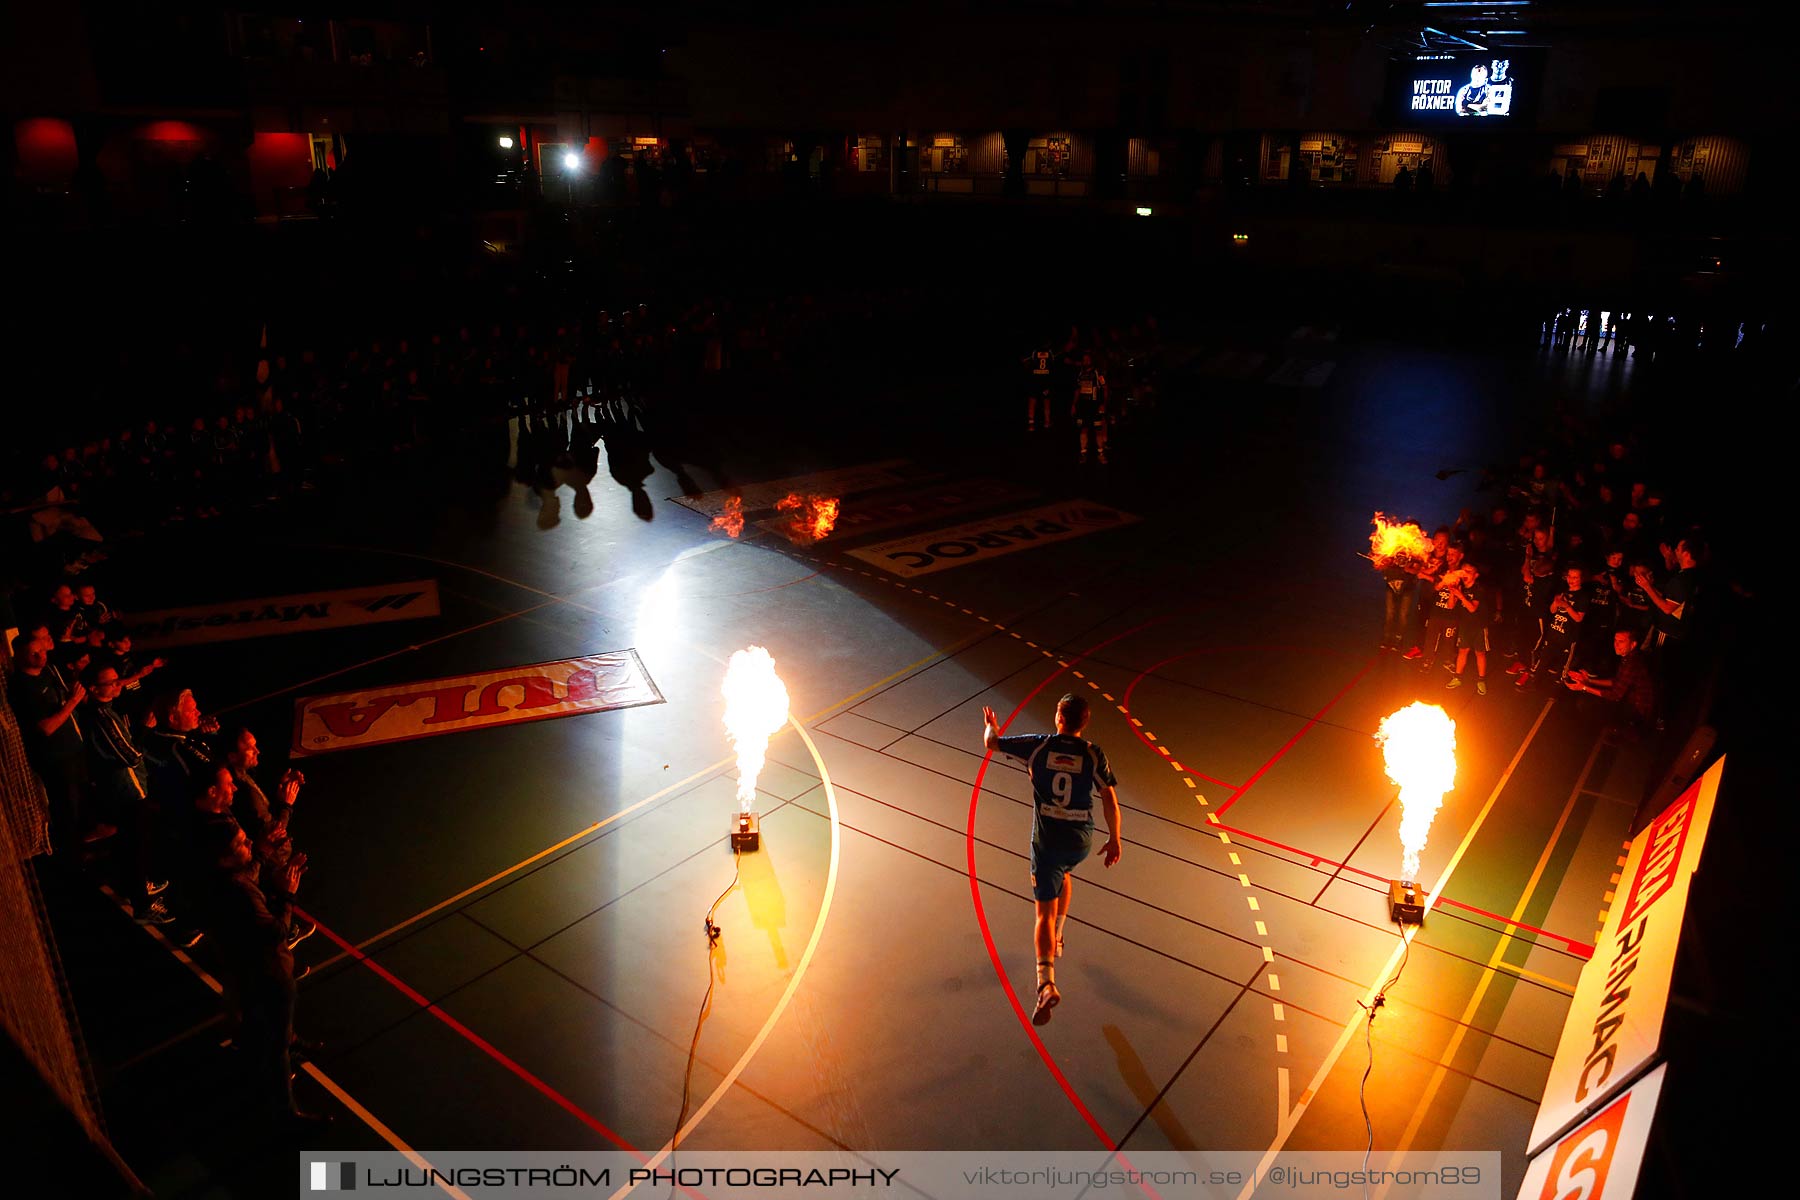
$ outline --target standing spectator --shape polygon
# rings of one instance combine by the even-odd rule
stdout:
[[[92,702],[88,707],[84,731],[96,796],[105,810],[117,815],[123,835],[114,863],[121,892],[131,903],[135,920],[142,924],[169,925],[174,919],[161,898],[168,881],[151,879],[156,816],[147,788],[145,758],[133,740],[128,720],[113,705],[123,690],[115,670],[109,664],[91,670]]]
[[[1508,672],[1527,678],[1543,646],[1551,602],[1555,591],[1555,578],[1558,559],[1550,529],[1539,527],[1532,530],[1530,542],[1521,561],[1519,576],[1521,582],[1516,609],[1515,643],[1521,657]]]
[[[276,880],[259,882],[250,840],[234,822],[214,822],[201,826],[198,854],[209,873],[204,885],[205,923],[241,1012],[235,1040],[243,1056],[255,1102],[270,1118],[290,1124],[321,1119],[296,1108],[292,1086],[291,1048],[294,1040],[295,981],[288,923],[292,901],[305,872],[305,855],[295,855]],[[217,770],[229,782],[229,773],[223,766]]]
[[[289,824],[294,805],[304,780],[300,772],[289,769],[280,778],[276,798],[272,801],[252,774],[260,762],[260,752],[254,733],[245,726],[234,731],[225,758],[235,789],[231,810],[234,817],[250,837],[259,862],[263,864],[265,877],[272,877],[285,869],[293,854]]]
[[[47,792],[53,852],[72,852],[81,841],[98,841],[117,833],[116,827],[105,823],[87,824],[84,801],[88,776],[82,726],[76,712],[86,700],[86,688],[49,661],[55,644],[47,624],[39,623],[25,627],[14,641],[14,655],[19,665],[17,675],[9,694],[24,734],[27,758]]]
[[[196,779],[214,765],[217,756],[205,740],[205,722],[190,690],[183,689],[178,692],[161,694],[153,703],[141,740],[147,758],[152,793],[164,808],[172,811],[186,806]]]
[[[1479,695],[1487,695],[1486,677],[1492,590],[1482,583],[1480,564],[1472,560],[1463,565],[1460,580],[1451,581],[1451,593],[1461,610],[1456,615],[1456,652],[1454,674],[1447,686],[1451,690],[1461,687],[1469,656],[1473,650],[1477,666],[1476,690]]]
[[[1653,572],[1647,567],[1639,567],[1633,574],[1652,607],[1651,618],[1657,644],[1684,643],[1688,638],[1695,622],[1687,609],[1700,595],[1700,566],[1706,552],[1705,542],[1697,535],[1691,534],[1678,540],[1673,550],[1675,573],[1658,589]]]
[[[1414,610],[1413,573],[1398,560],[1389,560],[1381,570],[1384,594],[1383,651],[1399,651],[1406,646]]]
[[[1623,587],[1624,550],[1615,545],[1607,548],[1602,566],[1593,573],[1589,581],[1591,612],[1584,631],[1585,640],[1593,647],[1601,647],[1609,642],[1619,619],[1620,593]]]
[[[1456,644],[1458,620],[1465,610],[1460,589],[1464,579],[1465,551],[1461,544],[1451,542],[1445,550],[1444,570],[1437,580],[1427,612],[1422,669],[1428,675],[1438,662],[1440,651],[1448,653]]]
[[[60,584],[51,591],[49,608],[46,613],[45,622],[54,641],[60,644],[85,639],[86,628],[75,592],[68,584]]]
[[[1590,598],[1581,566],[1569,565],[1564,573],[1564,586],[1551,598],[1544,625],[1544,633],[1526,669],[1518,674],[1516,684],[1521,690],[1529,687],[1536,673],[1548,668],[1560,679],[1574,666],[1581,641],[1581,629],[1590,612]]]
[[[86,633],[104,629],[115,620],[115,615],[108,605],[98,598],[95,586],[91,583],[82,583],[76,590],[76,608],[79,615],[78,627]]]
[[[1431,549],[1427,557],[1414,571],[1415,582],[1412,591],[1412,605],[1416,612],[1414,617],[1415,627],[1424,631],[1435,602],[1437,583],[1444,570],[1448,552],[1450,533],[1448,526],[1441,526],[1432,534]],[[1403,657],[1409,661],[1417,660],[1424,654],[1422,642],[1411,646]]]

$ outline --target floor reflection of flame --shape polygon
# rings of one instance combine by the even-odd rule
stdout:
[[[780,936],[787,923],[787,908],[785,898],[767,853],[755,852],[741,855],[739,867],[743,893],[753,926],[767,934],[777,967],[784,971],[789,969],[789,962]]]

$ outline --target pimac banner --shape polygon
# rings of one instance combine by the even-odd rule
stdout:
[[[573,715],[660,703],[664,699],[634,650],[628,649],[578,658],[377,688],[307,697],[295,701],[293,753],[311,755]]]
[[[1692,876],[1699,863],[1724,766],[1723,757],[1631,842],[1619,887],[1592,959],[1583,969],[1551,1067],[1529,1142],[1529,1151],[1536,1156],[1555,1138],[1642,1074],[1659,1053],[1677,951]]]
[[[1630,1200],[1635,1194],[1667,1066],[1661,1064],[1611,1100],[1597,1113],[1548,1146],[1529,1163],[1517,1200]]]
[[[441,613],[436,581],[422,580],[348,589],[268,597],[128,614],[123,620],[136,648],[159,648],[251,638],[436,616]]]

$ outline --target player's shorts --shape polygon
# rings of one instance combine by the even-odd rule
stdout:
[[[1030,860],[1035,900],[1046,902],[1058,899],[1062,892],[1066,875],[1090,855],[1092,846],[1092,829],[1083,829],[1078,832],[1070,831],[1046,844],[1034,838],[1031,844]]]
[[[1490,650],[1489,627],[1484,621],[1483,622],[1465,623],[1457,628],[1456,645],[1459,650],[1471,650],[1486,654]]]

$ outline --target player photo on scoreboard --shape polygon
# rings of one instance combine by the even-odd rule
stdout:
[[[1490,119],[1504,120],[1519,115],[1524,94],[1514,70],[1514,56],[1494,57],[1485,53],[1423,56],[1395,65],[1394,115],[1396,119],[1448,124],[1481,122]]]
[[[1468,81],[1456,92],[1455,111],[1461,117],[1507,116],[1511,110],[1513,83],[1508,74],[1511,60],[1497,59],[1485,64],[1478,62],[1471,67]]]

